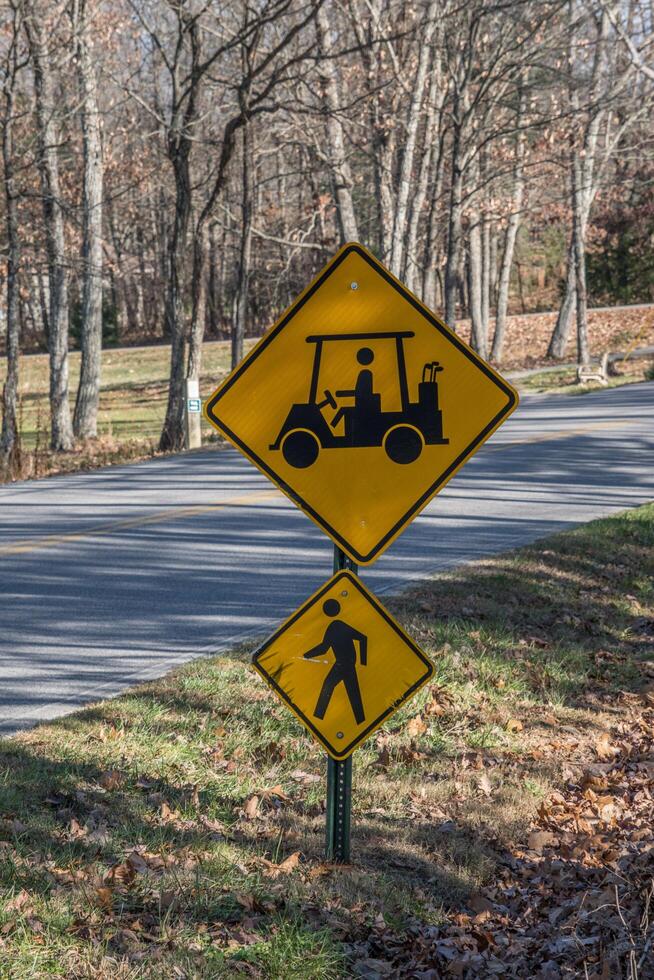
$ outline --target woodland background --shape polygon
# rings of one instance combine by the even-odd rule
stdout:
[[[453,328],[468,317],[473,347],[500,366],[506,355],[507,313],[559,308],[547,354],[559,360],[575,345],[579,362],[589,361],[587,305],[648,303],[654,299],[654,117],[653,4],[644,0],[312,0],[0,0],[0,123],[3,193],[0,203],[0,338],[6,345],[0,461],[7,468],[19,445],[20,351],[49,350],[51,449],[61,452],[96,436],[103,346],[167,340],[171,352],[168,400],[159,448],[176,449],[183,444],[184,380],[200,376],[203,339],[231,339],[233,364],[242,357],[244,337],[263,332],[344,240],[361,240]],[[68,352],[71,346],[82,349],[79,386],[69,391]]]

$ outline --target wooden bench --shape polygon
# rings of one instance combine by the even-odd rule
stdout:
[[[593,357],[588,364],[581,364],[577,366],[577,382],[583,384],[593,380],[598,382],[604,385],[608,385],[608,370],[609,354],[605,353],[598,359]]]

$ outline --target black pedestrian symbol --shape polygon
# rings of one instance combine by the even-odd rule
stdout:
[[[320,720],[324,718],[334,691],[340,683],[344,684],[357,724],[361,724],[366,720],[356,671],[357,657],[355,642],[359,643],[359,653],[361,666],[367,666],[367,636],[341,620],[336,618],[326,628],[322,642],[304,654],[304,659],[311,659],[327,654],[330,649],[336,659],[323,683],[313,715]],[[341,610],[340,603],[334,599],[327,599],[323,604],[323,612],[330,617],[337,617]]]
[[[440,408],[437,375],[443,369],[436,360],[425,364],[418,385],[418,400],[411,402],[404,346],[404,341],[415,336],[413,331],[388,331],[330,335],[307,336],[307,342],[315,345],[313,367],[308,402],[293,404],[271,450],[281,450],[287,463],[296,468],[307,468],[314,464],[322,450],[343,448],[382,447],[393,462],[408,465],[418,459],[425,445],[447,444],[449,440],[443,437],[442,413]],[[325,343],[353,341],[362,344],[356,352],[356,360],[361,367],[354,388],[332,391],[324,389],[322,401],[318,399],[320,372]],[[393,340],[401,408],[394,411],[383,411],[381,392],[375,391],[374,376],[375,350],[367,343]],[[336,412],[328,423],[322,410],[329,407]],[[337,399],[353,399],[353,403],[339,405]],[[335,432],[343,422],[343,434]]]

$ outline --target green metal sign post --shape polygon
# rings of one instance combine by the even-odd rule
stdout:
[[[342,761],[337,761],[328,756],[327,773],[326,847],[326,860],[336,863],[350,863],[351,790],[352,772],[352,756]]]
[[[351,795],[352,777],[352,755],[343,761],[338,761],[328,756],[327,761],[326,841],[326,859],[335,863],[350,863]],[[335,546],[333,568],[334,573],[347,569],[354,574],[358,574],[358,567],[342,550]]]

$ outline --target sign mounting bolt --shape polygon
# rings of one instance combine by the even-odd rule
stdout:
[[[350,288],[353,290],[357,290],[358,288],[358,284],[356,281],[352,281],[350,285]]]

